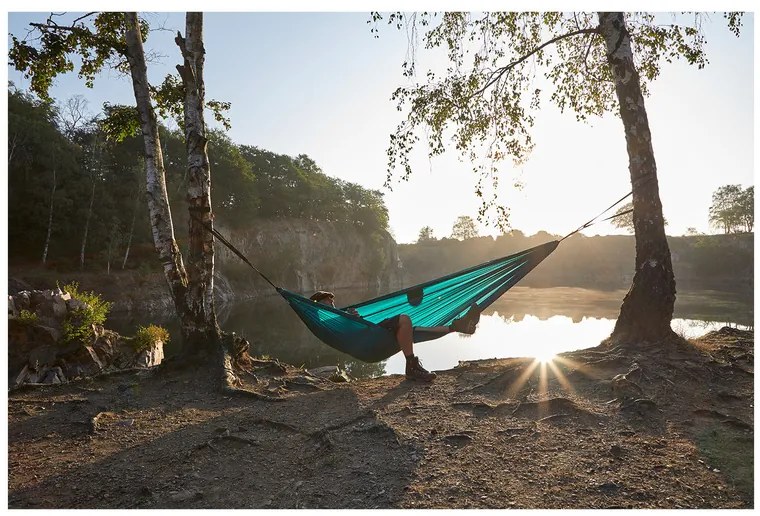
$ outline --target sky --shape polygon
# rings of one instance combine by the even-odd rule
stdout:
[[[232,141],[288,155],[309,154],[326,174],[383,191],[389,212],[391,232],[399,243],[415,242],[422,226],[431,226],[436,237],[450,236],[453,224],[460,215],[476,216],[480,202],[474,193],[476,180],[470,163],[452,151],[429,160],[423,141],[413,156],[413,174],[409,182],[392,181],[392,191],[385,187],[389,135],[402,118],[390,96],[397,87],[409,84],[400,67],[410,50],[406,33],[381,24],[380,38],[372,37],[367,12],[289,12],[207,13],[205,17],[206,97],[231,102]],[[753,75],[754,15],[747,14],[740,39],[729,33],[721,15],[713,15],[705,27],[709,64],[703,71],[679,62],[665,66],[645,102],[651,128],[667,234],[682,235],[690,227],[709,233],[708,211],[713,191],[727,184],[753,185],[754,132]],[[510,209],[511,226],[530,235],[540,230],[566,235],[631,190],[622,122],[611,114],[583,125],[570,114],[561,114],[545,102],[532,133],[536,146],[528,161],[518,168],[505,161],[501,167],[500,201]],[[105,103],[134,103],[129,79],[106,71],[89,91],[73,73],[57,79],[50,94],[61,101],[78,94],[84,95],[94,113]],[[179,52],[173,40],[177,30],[184,31],[184,13],[148,13],[149,21],[166,29],[152,32],[145,47],[163,56],[148,67],[149,79],[157,83],[179,63]],[[42,21],[48,13],[8,13],[8,33],[23,36],[30,21]],[[587,235],[621,233],[607,222],[585,230]],[[8,66],[8,79],[24,89],[30,82]],[[498,228],[479,225],[480,234],[499,234]],[[425,63],[436,65],[436,58],[418,53]],[[516,179],[525,185],[519,190],[509,187]]]

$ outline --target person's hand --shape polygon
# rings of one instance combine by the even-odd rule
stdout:
[[[359,314],[356,309],[352,308],[349,308],[345,311],[350,314],[352,315],[359,316]]]

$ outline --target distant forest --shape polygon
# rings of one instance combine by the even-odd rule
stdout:
[[[9,261],[11,265],[34,262],[59,271],[83,270],[92,271],[158,266],[152,241],[145,198],[145,173],[142,161],[143,144],[141,136],[133,135],[118,143],[108,138],[108,129],[98,118],[88,114],[82,96],[60,104],[39,101],[10,84],[8,94]],[[388,214],[381,192],[327,176],[306,154],[293,157],[277,154],[256,147],[235,144],[221,131],[210,131],[209,146],[212,175],[212,198],[217,222],[227,228],[241,228],[252,225],[255,219],[292,218],[349,223],[361,227],[368,237],[388,229]],[[182,133],[162,127],[160,134],[166,170],[167,187],[177,240],[183,245],[187,225],[185,140]]]
[[[604,289],[617,289],[630,287],[634,271],[635,241],[633,236],[617,235],[588,237],[577,233],[563,241],[555,251],[532,272],[521,281],[520,285],[537,287],[562,286]],[[754,268],[754,233],[721,235],[699,235],[668,238],[678,288],[697,288],[733,291],[752,291]],[[561,237],[544,232],[529,236],[515,230],[498,237],[477,237],[464,240],[452,239],[428,240],[413,244],[400,245],[399,250],[405,285],[415,284],[495,258],[508,255]]]
[[[82,98],[71,99],[62,105],[40,101],[9,84],[8,96],[9,264],[38,263],[57,271],[158,268],[146,210],[141,136],[131,136],[118,143],[107,138],[108,130],[97,117],[88,117]],[[212,173],[212,196],[217,222],[225,227],[238,229],[253,225],[257,219],[293,218],[348,223],[362,228],[368,237],[388,229],[388,214],[381,192],[327,176],[308,155],[292,157],[233,142],[221,131],[211,131],[209,145]],[[587,237],[575,234],[520,284],[527,286],[578,286],[594,288],[628,288],[633,275],[634,240],[632,236]],[[736,290],[753,288],[753,233],[739,234],[669,237],[677,285]],[[516,230],[495,238],[464,235],[464,239],[423,239],[415,244],[403,244],[398,247],[405,283],[416,283],[494,258],[510,254],[558,238],[543,231],[530,237]],[[185,208],[186,178],[184,134],[161,127],[161,135],[168,189],[177,239],[183,246],[188,214]]]

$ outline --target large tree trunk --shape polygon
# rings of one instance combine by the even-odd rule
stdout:
[[[193,317],[188,313],[186,300],[188,280],[180,251],[176,242],[166,188],[164,163],[161,148],[157,121],[150,97],[145,56],[137,13],[129,12],[125,14],[127,28],[126,33],[127,56],[144,143],[144,151],[146,174],[146,196],[153,239],[175,306],[183,331],[183,338],[187,337],[184,333],[185,328],[192,326]]]
[[[47,233],[44,248],[42,259],[42,264],[45,265],[48,253],[50,238],[51,238],[53,218],[54,204],[54,198],[56,190],[56,170],[57,169],[53,168],[52,175],[53,175],[51,197],[50,202],[49,215],[49,219]],[[10,163],[10,156],[9,161]]]
[[[184,107],[184,119],[188,168],[188,184],[187,197],[189,205],[189,246],[187,268],[189,287],[187,297],[188,309],[193,315],[192,327],[187,327],[187,333],[195,336],[189,344],[193,346],[193,340],[208,340],[217,338],[219,334],[215,311],[213,293],[214,255],[214,236],[202,226],[212,224],[212,215],[210,191],[211,187],[211,173],[207,150],[206,128],[204,118],[205,90],[203,75],[205,52],[203,44],[203,13],[189,12],[186,16],[186,33],[184,39],[179,32],[175,40],[180,48],[185,64],[176,66],[183,81],[185,94]]]
[[[607,47],[608,62],[613,76],[625,132],[633,194],[633,218],[636,245],[635,272],[632,285],[624,300],[612,336],[613,341],[625,344],[632,344],[644,341],[655,342],[673,335],[670,325],[676,296],[675,283],[668,243],[666,238],[650,131],[638,74],[634,65],[630,37],[627,31],[622,13],[599,13],[600,28]]]

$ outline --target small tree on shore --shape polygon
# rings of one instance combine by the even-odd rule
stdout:
[[[723,230],[726,234],[738,232],[742,229],[747,232],[752,232],[754,224],[754,186],[742,189],[741,185],[735,185],[726,185],[719,188],[712,194],[712,203],[709,209],[709,221],[714,228]]]
[[[451,238],[461,240],[465,240],[478,237],[479,235],[475,222],[470,216],[459,216],[452,228]]]
[[[419,243],[424,242],[432,241],[436,240],[433,234],[433,228],[429,226],[423,226],[420,230],[417,242]]]

